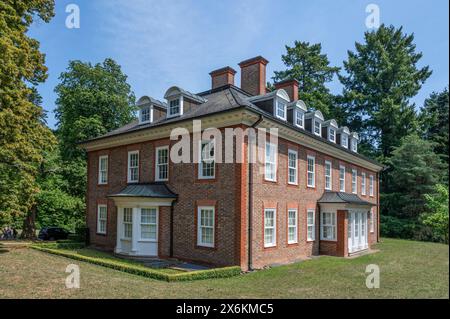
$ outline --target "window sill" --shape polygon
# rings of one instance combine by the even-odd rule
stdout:
[[[133,240],[130,238],[122,238],[119,240],[125,241],[129,241],[130,242]]]
[[[271,244],[273,245],[264,245],[264,249],[268,249],[275,248],[278,246],[275,244]]]
[[[307,185],[307,188],[313,189],[317,188],[315,186]]]
[[[139,239],[141,240],[138,240],[138,242],[147,243],[156,243],[159,241],[155,240],[143,239]]]

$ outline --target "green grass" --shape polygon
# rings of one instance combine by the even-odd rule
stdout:
[[[401,240],[384,239],[377,247],[378,253],[367,255],[352,259],[332,257],[321,257],[298,263],[250,273],[230,278],[168,283],[130,274],[83,262],[52,255],[30,249],[11,249],[0,254],[0,298],[449,298],[449,245]],[[66,276],[65,269],[69,263],[79,264],[81,272],[81,289],[66,289],[64,284]],[[365,285],[365,269],[368,264],[377,264],[380,268],[380,289],[368,289]]]

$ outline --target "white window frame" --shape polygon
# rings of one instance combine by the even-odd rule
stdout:
[[[140,221],[139,225],[140,231],[139,233],[140,239],[139,241],[144,242],[157,242],[158,240],[158,219],[159,215],[157,207],[142,207],[144,208],[140,208]],[[155,226],[156,231],[155,234],[155,238],[146,238],[142,237],[142,226]],[[143,214],[143,210],[154,210],[155,212],[155,221],[154,223],[148,222],[143,222],[142,219]]]
[[[155,150],[155,181],[168,181],[169,179],[169,169],[170,157],[169,146],[165,146],[156,147]],[[160,163],[159,160],[159,151],[163,151],[161,150],[167,150],[167,163]],[[164,166],[167,166],[167,177],[165,178],[160,178],[160,168]]]
[[[370,233],[373,233],[375,228],[375,222],[374,218],[375,218],[374,208],[372,207],[370,210],[370,230],[369,228]]]
[[[145,106],[140,109],[140,110],[139,118],[140,124],[149,123],[153,121],[153,108],[150,106]],[[148,110],[148,119],[146,120],[143,119],[145,109],[146,110]]]
[[[214,248],[215,244],[215,207],[213,206],[199,206],[197,210],[197,246],[200,246],[205,247]],[[201,214],[202,210],[205,210],[212,211],[212,226],[208,225],[202,225]],[[203,229],[205,228],[212,229],[212,243],[203,242],[202,233],[203,235]]]
[[[198,174],[198,178],[201,179],[214,179],[215,177],[215,170],[216,172],[215,165],[215,154],[216,156],[215,147],[215,140],[213,139],[209,140],[199,141],[199,155]],[[204,164],[202,154],[203,156],[202,148],[203,150],[203,145],[204,145],[211,143],[212,145],[213,151],[214,153],[213,158],[208,158],[205,160],[211,160],[212,163],[205,163]],[[206,164],[212,164],[212,168],[213,174],[210,176],[203,175],[203,165],[205,165]]]
[[[107,205],[103,204],[99,204],[97,207],[97,233],[100,234],[106,234],[107,232],[107,217],[108,213],[107,212]],[[105,215],[103,219],[101,215],[101,210],[104,209]],[[101,226],[104,222],[104,230],[100,229],[102,228]]]
[[[275,114],[277,118],[284,120],[286,120],[287,116],[287,102],[283,100],[279,99],[276,99],[275,106]],[[279,115],[279,110],[281,110],[280,105],[283,105],[283,116]]]
[[[374,177],[375,176],[371,175],[369,177],[369,196],[372,197],[374,196]]]
[[[307,187],[314,188],[315,188],[315,156],[308,155],[307,158]],[[310,171],[310,167],[309,162],[311,159],[313,162],[313,166],[312,164],[313,169],[314,170]],[[309,180],[310,175],[311,173],[312,179],[312,185],[310,182],[310,178]]]
[[[298,185],[298,152],[294,150],[289,149],[288,152],[288,184],[293,185]],[[292,155],[295,156],[295,166],[291,166],[290,156]],[[290,180],[291,176],[291,170],[295,171],[294,172],[294,181],[292,181]]]
[[[325,174],[325,189],[328,190],[332,190],[332,162],[328,160],[326,160],[325,163],[325,170],[324,168]],[[329,166],[329,174],[327,174],[327,169]]]
[[[343,146],[343,147],[348,149],[348,135],[344,133],[342,133],[341,136],[341,146]],[[342,142],[345,141],[345,144]]]
[[[175,117],[183,114],[183,105],[184,101],[183,96],[178,96],[180,97],[173,98],[169,100],[168,99],[167,114],[167,118]],[[178,113],[171,113],[172,108],[171,105],[172,102],[177,101],[178,99]]]
[[[267,208],[265,209],[264,210],[264,230],[263,234],[264,246],[265,248],[270,247],[275,247],[277,242],[277,210],[274,208]],[[266,213],[270,211],[273,211],[273,225],[271,226],[266,226]],[[266,243],[266,230],[267,230],[272,228],[273,232],[273,241],[268,243],[267,241]]]
[[[313,133],[318,136],[322,136],[322,123],[317,119],[314,118],[312,119]],[[319,128],[319,132],[316,132],[316,123],[317,123]]]
[[[139,181],[139,151],[137,150],[135,151],[129,151],[128,154],[128,161],[127,178],[127,182],[130,183],[138,183]],[[137,155],[137,165],[135,166],[131,166],[131,156],[133,155]],[[136,175],[136,179],[132,179],[132,173],[131,175],[132,169],[136,169],[137,171]]]
[[[322,240],[331,241],[337,241],[337,225],[336,227],[337,221],[337,212],[329,211],[325,211],[320,213],[321,215],[320,239]],[[327,227],[331,227],[332,231],[332,236],[330,237],[324,237],[324,228]],[[330,213],[331,219],[331,223],[325,223],[325,216]]]
[[[329,141],[330,141],[334,143],[336,143],[336,129],[333,127],[329,127],[328,132]],[[333,135],[331,135],[331,132],[333,132]],[[333,138],[330,137],[333,136]]]
[[[313,209],[308,209],[307,212],[307,241],[315,241],[315,210]],[[309,216],[311,213],[312,215],[312,223],[310,223]]]
[[[357,152],[357,140],[353,138],[352,138],[350,142],[350,146],[352,151],[355,152]]]
[[[107,155],[101,155],[103,156],[99,156],[98,165],[98,184],[100,185],[104,185],[108,184],[108,166],[109,156]],[[106,167],[102,167],[102,161],[106,159],[105,164]]]
[[[339,191],[341,192],[345,192],[346,187],[345,183],[346,184],[345,178],[346,176],[346,167],[344,165],[340,165],[339,170]],[[343,171],[343,176],[342,174]]]
[[[352,169],[352,192],[353,194],[357,194],[357,169]]]
[[[277,145],[269,142],[266,142],[264,153],[265,155],[265,175],[264,177],[266,181],[270,181],[275,182],[277,181],[277,164],[278,158],[277,160],[278,154]],[[268,173],[268,167],[272,169],[273,171],[272,173]],[[269,146],[269,156],[267,153],[267,149]],[[273,175],[273,178],[270,178],[269,175]],[[272,151],[273,153],[273,161],[271,161],[272,159]]]
[[[288,227],[287,232],[288,230],[288,244],[294,244],[298,243],[298,210],[296,209],[288,209],[287,219]],[[295,215],[295,223],[293,224],[290,223],[290,218],[289,216],[293,211]],[[290,237],[290,229],[294,228],[294,239],[291,240]]]
[[[294,124],[298,127],[304,129],[304,122],[305,120],[304,115],[304,111],[303,113],[299,108],[295,109],[295,119]],[[301,124],[298,124],[299,119],[301,120]]]
[[[363,172],[361,174],[361,194],[365,196],[366,194],[366,174],[367,173]]]
[[[123,226],[122,239],[127,240],[131,240],[133,236],[133,208],[129,207],[125,207],[127,208],[123,208],[123,215],[122,220]],[[124,221],[126,220],[125,218],[128,214],[129,213],[130,213],[131,219],[130,221]],[[130,226],[129,230],[131,231],[130,236],[127,236],[127,225]]]

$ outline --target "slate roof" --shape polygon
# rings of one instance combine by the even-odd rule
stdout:
[[[342,203],[347,204],[364,205],[377,206],[374,204],[369,202],[362,199],[356,194],[352,194],[348,193],[340,192],[325,191],[322,196],[318,201],[318,203]]]
[[[159,198],[175,198],[178,196],[172,192],[164,183],[149,183],[145,184],[133,184],[127,186],[118,193],[108,195],[108,197],[136,197]]]

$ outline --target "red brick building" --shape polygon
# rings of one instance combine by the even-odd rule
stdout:
[[[92,245],[126,256],[173,258],[220,266],[239,265],[244,269],[291,262],[320,254],[346,256],[366,250],[379,239],[379,173],[382,168],[379,164],[357,153],[358,135],[330,120],[326,121],[319,111],[310,111],[298,96],[298,83],[294,80],[277,83],[273,92],[266,92],[266,66],[268,61],[260,56],[240,63],[241,73],[241,89],[234,85],[235,70],[227,67],[211,72],[212,88],[196,95],[177,87],[170,88],[164,96],[166,103],[144,95],[138,102],[140,109],[138,120],[98,138],[82,143],[88,154],[87,220]],[[268,140],[254,149],[248,137],[232,139],[231,148],[214,136],[213,141],[190,142],[186,161],[174,162],[171,155],[180,153],[176,145],[183,136],[195,141],[194,120],[201,120],[202,129],[217,128],[223,133],[230,129],[278,129],[278,139],[275,144]],[[217,160],[231,154],[236,158],[241,155],[242,161]],[[175,128],[182,132],[177,140],[169,137]],[[259,156],[263,161],[252,162],[248,159]],[[200,160],[192,162],[197,155]]]

